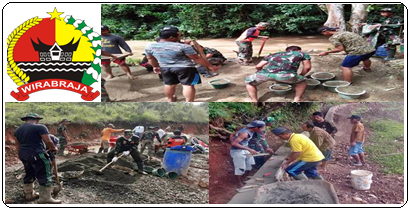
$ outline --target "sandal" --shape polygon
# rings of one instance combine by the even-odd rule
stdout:
[[[361,70],[368,72],[372,72],[372,69],[370,68],[361,67]]]

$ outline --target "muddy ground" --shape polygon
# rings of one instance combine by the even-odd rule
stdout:
[[[245,78],[255,72],[254,66],[241,66],[234,62],[236,55],[232,50],[238,49],[233,39],[206,39],[197,41],[202,45],[218,49],[229,59],[219,71],[220,75],[212,78],[202,78],[202,84],[197,86],[196,101],[237,102],[249,102],[244,82]],[[367,91],[368,92],[356,101],[382,102],[385,101],[403,101],[404,89],[404,67],[395,65],[391,65],[397,62],[402,62],[402,59],[397,61],[384,63],[379,58],[372,58],[373,64],[371,73],[361,71],[358,67],[354,68],[354,85]],[[128,79],[120,68],[114,66],[113,71],[116,77],[107,81],[106,86],[110,99],[114,101],[157,101],[162,102],[166,101],[163,92],[163,85],[156,74],[148,73],[143,67],[135,66],[131,68],[133,74],[139,78],[133,81]],[[311,53],[312,59],[312,69],[309,75],[316,72],[331,72],[335,74],[337,79],[342,79],[341,71],[339,67],[345,55],[331,55],[323,57],[316,56],[321,51],[325,51],[332,46],[325,36],[302,36],[300,37],[277,37],[271,38],[266,44],[262,56],[272,53],[284,50],[286,46],[297,45],[301,46],[304,51],[315,50]],[[303,100],[308,101],[323,101],[327,102],[340,101],[347,101],[340,98],[337,93],[330,92],[321,87],[314,90],[307,90]],[[259,86],[258,96],[260,97],[260,101],[273,102],[292,102],[294,95],[293,91],[285,96],[276,96],[267,89],[273,83],[266,83]],[[133,58],[141,59],[143,50],[150,42],[144,41],[127,41],[134,53]],[[223,78],[229,79],[231,83],[228,88],[219,90],[214,89],[208,82],[213,79],[218,79]],[[258,51],[261,43],[259,39],[254,42],[254,54]],[[178,101],[184,101],[181,91],[181,87],[178,86],[177,91]],[[255,58],[253,63],[257,63],[260,59]],[[101,77],[106,77],[105,71]]]
[[[327,172],[320,172],[326,181],[330,182],[334,187],[341,204],[399,204],[404,202],[404,175],[387,175],[380,172],[382,167],[378,164],[373,162],[367,158],[366,165],[362,167],[352,166],[348,157],[347,153],[349,145],[351,126],[352,126],[346,118],[359,110],[364,114],[360,115],[367,121],[386,119],[392,119],[403,122],[403,103],[353,103],[341,105],[335,114],[334,122],[339,130],[336,135],[335,139],[337,144],[333,150],[332,159],[329,163]],[[210,143],[211,147],[210,154],[211,163],[209,172],[210,180],[209,202],[215,204],[221,204],[228,203],[237,192],[237,187],[233,173],[233,166],[232,159],[229,154],[230,144],[221,140],[213,139]],[[370,190],[364,191],[354,190],[350,182],[350,170],[360,169],[372,171],[373,175],[373,181]],[[270,134],[267,139],[270,146],[276,151],[281,144],[281,140]],[[366,142],[364,146],[364,152],[367,145],[372,143],[371,134],[372,132],[370,128],[366,127]],[[395,107],[402,107],[398,109],[392,109],[393,105]],[[257,172],[254,169],[250,174]],[[212,164],[214,163],[224,163],[222,164]]]
[[[189,171],[187,177],[179,177],[173,180],[163,177],[158,177],[151,174],[147,175],[140,175],[131,169],[134,164],[131,157],[122,158],[117,161],[114,166],[110,167],[103,171],[103,175],[96,172],[106,164],[106,154],[85,153],[59,162],[59,177],[64,183],[63,189],[56,198],[62,200],[64,204],[175,204],[204,204],[208,203],[208,170],[209,160],[207,154],[193,154]],[[24,170],[16,168],[17,170],[9,170],[6,172],[5,193],[7,202],[21,204],[25,203],[22,191],[23,182],[21,178]],[[157,156],[157,158],[150,162],[145,161],[144,165],[156,168],[161,167],[160,156]]]

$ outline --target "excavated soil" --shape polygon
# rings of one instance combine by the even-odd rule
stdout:
[[[219,76],[208,78],[201,78],[203,84],[196,86],[196,101],[219,102],[250,102],[245,85],[245,78],[256,71],[255,66],[242,66],[234,62],[236,55],[232,50],[237,50],[237,47],[233,39],[206,39],[197,41],[202,45],[209,47],[215,48],[222,52],[228,60],[219,70]],[[367,93],[355,101],[383,102],[386,101],[404,101],[404,68],[399,65],[392,65],[396,62],[403,63],[402,59],[392,62],[383,63],[379,58],[372,58],[372,72],[366,72],[360,69],[361,66],[353,68],[354,74],[354,86],[365,89]],[[163,84],[154,73],[148,73],[143,67],[135,66],[130,69],[133,74],[139,78],[135,80],[129,80],[123,71],[117,67],[113,67],[113,72],[116,77],[107,81],[106,86],[107,91],[111,100],[116,101],[152,101],[165,102],[166,100],[163,91]],[[315,50],[311,53],[312,61],[312,69],[308,75],[318,72],[327,72],[334,73],[337,80],[341,80],[342,76],[340,66],[345,56],[338,54],[319,57],[318,53],[332,47],[327,37],[317,36],[304,36],[302,37],[276,37],[269,39],[265,46],[262,56],[265,56],[271,53],[282,51],[288,46],[293,45],[300,45],[304,51]],[[333,102],[337,101],[344,102],[345,100],[340,98],[337,93],[331,92],[322,87],[312,90],[307,90],[304,96],[304,101],[320,101]],[[278,96],[268,89],[272,82],[268,82],[258,86],[258,94],[260,101],[271,102],[289,102],[293,101],[294,95],[294,90],[284,96]],[[151,42],[145,41],[127,41],[133,50],[135,59],[142,59],[142,55],[143,49]],[[230,85],[226,88],[222,89],[215,89],[208,83],[209,81],[223,78],[231,81]],[[179,101],[184,101],[182,94],[182,87],[178,84],[176,94]],[[254,44],[255,53],[261,44],[260,40],[256,40]],[[262,58],[255,58],[253,63],[258,63]],[[101,76],[106,77],[105,71]]]
[[[209,162],[208,155],[204,154],[192,154],[192,164],[187,177],[180,176],[176,179],[172,180],[168,178],[151,175],[140,175],[131,169],[135,164],[131,157],[120,158],[115,165],[104,170],[102,174],[97,171],[106,164],[106,154],[88,153],[68,160],[58,165],[60,180],[64,181],[63,189],[56,198],[61,200],[66,204],[204,204],[208,203],[208,168]],[[25,203],[22,191],[23,182],[21,178],[24,173],[24,169],[19,169],[15,171],[10,171],[6,173],[5,195],[8,203]],[[145,162],[144,165],[156,168],[160,167],[161,163],[156,160],[152,162]],[[147,158],[144,154],[143,159]]]

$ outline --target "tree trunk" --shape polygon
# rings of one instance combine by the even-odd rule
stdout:
[[[350,19],[348,23],[348,26],[352,32],[360,34],[359,33],[361,32],[361,27],[362,29],[361,23],[365,23],[367,19],[367,14],[368,14],[367,10],[368,4],[352,4],[352,13]]]
[[[326,4],[326,5],[328,12],[328,18],[324,26],[335,28],[339,28],[341,32],[346,30],[346,26],[344,14],[344,9],[343,4]]]

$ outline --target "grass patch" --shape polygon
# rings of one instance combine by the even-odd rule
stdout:
[[[376,162],[382,166],[382,172],[388,174],[404,174],[404,146],[403,142],[404,138],[404,124],[396,121],[390,120],[378,120],[369,123],[373,133],[368,142],[371,144],[366,146],[365,150],[369,156],[371,160]]]

